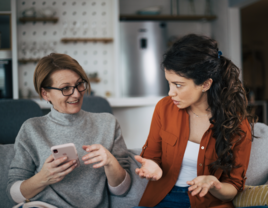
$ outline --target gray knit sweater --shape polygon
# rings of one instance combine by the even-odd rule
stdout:
[[[91,165],[84,165],[81,158],[87,153],[82,149],[82,145],[102,144],[107,149],[116,157],[122,167],[129,172],[129,163],[127,149],[123,139],[119,125],[113,115],[106,113],[90,113],[82,110],[76,114],[65,114],[57,112],[52,106],[50,113],[42,117],[32,118],[28,120],[22,125],[15,142],[15,155],[10,167],[9,174],[7,192],[11,199],[10,192],[11,186],[17,181],[25,180],[31,177],[35,174],[40,171],[45,161],[51,154],[50,148],[53,146],[72,142],[76,146],[81,166],[76,168],[61,181],[55,184],[50,185],[30,200],[35,201],[42,201],[58,207],[62,207],[66,208],[71,207],[87,208],[94,207],[107,208],[109,204],[107,179],[103,168],[94,169]]]

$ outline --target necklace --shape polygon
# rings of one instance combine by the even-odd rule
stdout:
[[[193,114],[197,117],[202,117],[210,115],[209,114],[209,113],[206,114],[201,116],[196,114],[190,109]]]

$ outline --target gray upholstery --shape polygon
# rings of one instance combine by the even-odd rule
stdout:
[[[112,115],[112,109],[110,105],[106,99],[101,97],[95,96],[84,96],[83,102],[82,109],[89,112],[99,113],[104,112],[111,113]]]
[[[9,144],[14,143],[16,137],[21,126],[23,122],[29,118],[33,117],[42,116],[42,111],[38,104],[31,100],[16,100],[8,99],[6,100],[0,100],[0,144]]]
[[[8,175],[8,171],[11,161],[12,160],[14,155],[14,151],[13,144],[7,144],[5,145],[0,145],[0,207],[3,208],[12,208],[10,207],[14,206],[14,202],[10,200],[9,199],[6,193],[7,181]]]
[[[251,153],[250,157],[249,166],[246,175],[247,179],[246,181],[246,185],[250,185],[254,186],[258,185],[262,185],[268,182],[268,155],[267,151],[268,145],[268,127],[266,124],[260,123],[256,123],[254,127],[254,135],[260,138],[254,138],[252,145]]]

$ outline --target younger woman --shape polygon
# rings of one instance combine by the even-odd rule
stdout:
[[[220,208],[233,208],[232,200],[238,193],[243,190],[246,178],[246,173],[249,161],[252,139],[251,126],[255,121],[246,112],[247,102],[246,94],[239,79],[239,70],[231,61],[224,57],[218,49],[217,42],[207,37],[195,35],[189,35],[179,39],[164,56],[163,65],[165,69],[165,75],[170,87],[169,96],[162,99],[156,106],[151,125],[150,133],[140,156],[136,156],[136,160],[142,164],[142,168],[135,170],[139,177],[150,179],[139,206],[154,207],[181,207],[203,208],[207,207]]]

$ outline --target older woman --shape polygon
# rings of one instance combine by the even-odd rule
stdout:
[[[34,74],[34,84],[36,90],[41,97],[52,104],[50,113],[42,117],[32,118],[28,120],[22,125],[15,142],[15,155],[10,167],[8,185],[7,190],[13,200],[17,203],[23,202],[27,199],[33,201],[42,201],[58,207],[109,207],[108,192],[118,195],[122,195],[126,193],[130,187],[131,181],[129,174],[129,164],[127,150],[126,146],[122,137],[119,125],[115,118],[111,114],[103,113],[99,114],[86,112],[81,109],[84,93],[90,88],[86,74],[78,62],[67,55],[54,53],[43,58],[39,61]],[[77,167],[76,161],[70,161],[66,163],[67,158],[53,159],[50,148],[55,145],[65,144],[70,142],[74,143],[77,149],[78,156],[82,156],[81,166]]]

